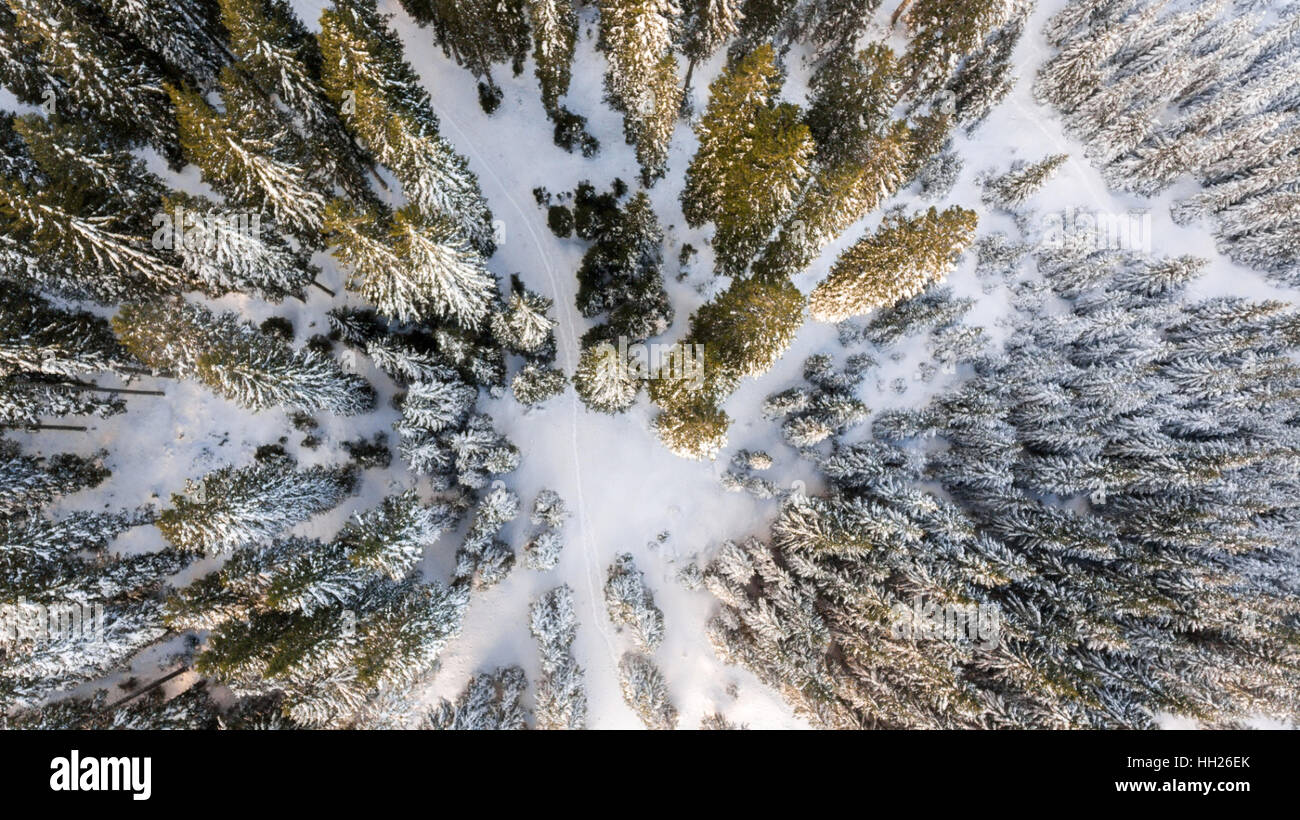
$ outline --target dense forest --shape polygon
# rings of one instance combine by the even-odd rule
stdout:
[[[19,728],[732,728],[803,724],[832,728],[1154,728],[1176,718],[1215,728],[1300,720],[1300,193],[1300,13],[1259,0],[399,0],[0,0],[0,726]]]

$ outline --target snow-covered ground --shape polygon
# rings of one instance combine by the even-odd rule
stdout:
[[[427,699],[455,696],[474,672],[518,663],[533,681],[538,676],[537,649],[527,630],[527,607],[538,595],[564,582],[574,589],[580,622],[574,652],[585,672],[592,728],[635,728],[642,725],[618,694],[616,663],[632,641],[608,622],[601,594],[606,569],[619,552],[632,552],[666,617],[666,639],[656,654],[686,728],[715,710],[754,728],[804,727],[779,697],[744,670],[722,664],[704,632],[715,605],[707,591],[687,591],[673,579],[685,562],[705,562],[723,540],[766,535],[777,504],[723,491],[718,480],[735,448],[766,449],[778,462],[765,477],[784,487],[799,479],[816,492],[816,480],[757,413],[764,396],[801,382],[802,361],[812,353],[840,351],[833,326],[809,322],[772,372],[742,385],[724,407],[736,421],[728,447],[715,464],[682,460],[661,447],[650,428],[653,411],[644,396],[626,415],[611,417],[587,411],[571,390],[530,411],[509,397],[480,403],[525,456],[521,468],[506,478],[528,509],[541,488],[555,489],[570,506],[562,558],[557,569],[541,574],[517,567],[504,582],[473,597],[462,635],[447,648]],[[554,299],[561,369],[573,373],[581,335],[590,324],[574,309],[575,276],[586,242],[553,236],[531,192],[538,185],[558,194],[587,179],[603,190],[617,176],[634,186],[638,171],[632,149],[623,142],[620,116],[600,101],[604,59],[595,49],[594,10],[585,7],[567,107],[587,117],[589,130],[601,140],[600,155],[588,160],[554,146],[530,63],[518,78],[499,66],[494,76],[506,95],[493,117],[480,111],[472,76],[445,57],[428,32],[415,25],[394,0],[386,0],[409,59],[431,94],[443,135],[468,158],[505,236],[489,266],[503,280],[517,272],[529,288]],[[393,384],[365,361],[359,369],[382,393],[378,412],[356,418],[320,416],[322,447],[307,450],[283,411],[248,413],[192,382],[156,380],[166,398],[132,397],[127,415],[91,422],[88,434],[49,431],[20,435],[40,450],[107,451],[114,476],[102,489],[65,498],[66,509],[165,504],[187,479],[227,463],[248,464],[256,447],[287,436],[283,446],[305,464],[338,460],[341,441],[391,431]],[[1217,253],[1207,233],[1171,223],[1167,204],[1179,190],[1151,203],[1110,193],[1077,144],[1065,138],[1053,113],[1033,102],[1029,88],[1035,68],[1051,53],[1041,34],[1042,24],[1065,0],[1040,1],[1017,53],[1020,82],[972,138],[959,131],[954,144],[966,165],[947,201],[979,211],[981,235],[1000,230],[1016,237],[1013,220],[980,204],[978,172],[1065,151],[1073,158],[1030,203],[1042,213],[1074,206],[1109,212],[1151,209],[1153,250],[1168,254],[1194,253],[1214,261],[1195,291],[1293,300],[1258,274],[1234,265]],[[649,192],[666,232],[664,276],[677,313],[674,327],[661,342],[677,339],[691,313],[711,294],[707,233],[686,229],[677,198],[696,142],[687,124],[680,123],[672,144],[670,172]],[[333,263],[322,254],[323,281],[340,292],[336,299],[314,289],[305,303],[289,300],[279,306],[233,296],[215,302],[257,322],[275,314],[293,320],[300,342],[328,330],[325,311],[349,301]],[[919,404],[954,375],[919,383],[911,377],[926,352],[917,336],[899,361],[885,360],[864,387],[863,399],[874,409]],[[389,471],[368,471],[359,494],[297,531],[329,537],[349,514],[372,506],[395,488],[416,483],[398,457]],[[1009,311],[1009,293],[1000,283],[987,294],[968,257],[949,280],[956,294],[978,300],[967,320],[999,336],[998,319]],[[837,254],[880,221],[879,210],[832,244],[796,282],[806,292],[823,277]],[[449,577],[459,534],[451,534],[428,551],[423,570],[433,578]],[[157,530],[142,526],[122,537],[117,548],[138,551],[162,546]],[[695,71],[695,111],[704,110],[708,84],[721,68],[721,54]],[[809,68],[794,50],[786,97],[802,103]],[[676,282],[678,249],[687,241],[702,251],[687,282]],[[159,161],[150,166],[180,188],[202,190],[195,168],[177,178]],[[532,529],[524,513],[502,535],[519,550]],[[307,25],[315,27],[322,4],[316,0],[293,0]],[[888,203],[928,208],[912,188]],[[869,36],[886,37],[889,3]],[[911,385],[901,396],[888,387],[899,376]]]

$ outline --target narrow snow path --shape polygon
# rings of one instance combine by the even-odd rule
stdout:
[[[582,456],[579,440],[579,418],[584,413],[580,401],[571,386],[561,396],[569,409],[572,452],[573,485],[576,491],[576,511],[582,523],[578,533],[587,562],[585,574],[593,625],[597,628],[605,642],[612,658],[617,658],[619,653],[600,602],[603,598],[602,570],[598,555],[588,537],[591,527],[583,491]],[[476,149],[474,140],[461,128],[452,112],[439,106],[435,100],[432,105],[440,120],[451,128],[470,157],[476,160],[497,189],[500,197],[510,204],[518,220],[517,224],[523,226],[538,254],[537,260],[543,267],[550,287],[547,293],[557,295],[568,291],[557,278],[551,254],[535,229],[529,216],[511,194],[507,185],[494,168]],[[573,374],[577,368],[580,333],[572,300],[555,298],[554,308],[560,315],[565,334],[557,333],[557,358],[562,358],[562,368],[566,374]],[[530,209],[535,215],[537,207]]]

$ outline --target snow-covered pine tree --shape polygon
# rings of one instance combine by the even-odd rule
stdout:
[[[536,76],[540,86],[543,106],[550,115],[560,110],[560,100],[568,91],[571,79],[571,69],[578,33],[578,19],[571,0],[526,0],[527,11],[533,38],[533,54]]]
[[[524,288],[519,276],[511,276],[511,292],[504,309],[493,313],[490,324],[493,336],[504,348],[528,358],[532,361],[546,362],[553,361],[555,354],[555,344],[554,329],[556,320],[547,315],[553,305],[552,300]]]
[[[519,514],[519,497],[500,482],[494,482],[495,486],[481,496],[465,539],[456,555],[455,579],[479,589],[489,588],[504,579],[514,567],[515,555],[509,545],[497,537],[504,526]]]
[[[301,298],[318,273],[307,250],[293,247],[278,234],[269,215],[257,215],[256,219],[225,206],[218,206],[205,198],[173,192],[163,198],[164,210],[156,234],[159,240],[156,244],[180,257],[180,269],[209,296],[250,292],[264,299],[277,302],[291,296]]]
[[[606,341],[587,346],[581,351],[578,364],[573,377],[574,388],[586,407],[598,412],[615,414],[624,412],[632,406],[643,382],[634,376],[614,345]]]
[[[98,689],[88,696],[84,694],[62,698],[40,706],[20,711],[5,723],[5,718],[0,718],[0,726],[17,729],[38,730],[110,729],[117,730],[214,730],[223,727],[221,711],[205,684],[201,681],[170,698],[161,687],[144,693],[133,693],[121,683],[113,694],[107,689]]]
[[[0,4],[0,84],[10,91],[21,102],[32,105],[45,103],[47,92],[54,93],[54,89],[50,88],[39,56],[38,45],[24,38],[16,26],[14,13],[7,4]]]
[[[440,327],[433,334],[434,346],[439,356],[459,373],[461,378],[474,385],[484,387],[491,391],[497,388],[504,388],[506,383],[506,365],[504,351],[485,330],[474,335],[460,328]]]
[[[817,159],[822,166],[832,168],[867,160],[872,151],[872,142],[886,132],[899,97],[899,82],[895,57],[891,49],[880,43],[872,43],[859,53],[845,49],[837,50],[816,67],[809,81],[810,102],[804,119],[817,146]]]
[[[414,571],[423,557],[425,549],[433,545],[442,534],[456,526],[458,513],[446,503],[424,504],[412,490],[402,494],[387,497],[375,508],[355,515],[339,532],[335,540],[346,552],[349,560],[354,566],[381,573],[395,580],[399,580]]]
[[[532,603],[529,612],[529,630],[539,646],[541,674],[536,683],[536,721],[538,729],[586,729],[587,703],[583,671],[571,654],[577,624],[572,591],[566,584],[549,591]]]
[[[173,164],[179,166],[176,120],[164,88],[166,69],[155,56],[148,54],[130,35],[112,25],[99,8],[84,0],[6,0],[16,32],[37,56],[39,70],[45,79],[39,95],[32,103],[54,102],[55,110],[63,117],[101,126],[103,136],[148,143]]]
[[[16,375],[0,378],[0,428],[37,428],[45,416],[88,416],[109,417],[125,411],[125,402],[117,395],[92,391],[82,386],[57,379]]]
[[[664,618],[662,610],[654,603],[653,594],[645,582],[643,573],[636,568],[633,556],[629,553],[622,553],[616,557],[614,562],[608,567],[606,580],[603,590],[607,613],[611,621],[617,626],[628,628],[638,648],[646,653],[653,652],[662,643],[664,631]]]
[[[554,490],[542,489],[535,499],[530,519],[533,525],[541,527],[529,540],[523,548],[523,563],[526,568],[537,571],[548,571],[557,567],[564,541],[559,531],[568,513],[562,498]]]
[[[443,698],[438,706],[426,715],[424,728],[436,730],[469,731],[477,730],[498,731],[519,730],[527,728],[527,711],[519,701],[527,688],[526,676],[520,667],[512,666],[473,676],[454,704]]]
[[[803,321],[805,297],[788,279],[757,275],[737,281],[715,298],[700,308],[691,320],[691,328],[681,345],[702,345],[702,378],[656,378],[648,383],[651,398],[662,411],[653,424],[662,442],[678,455],[695,459],[714,458],[725,443],[730,419],[719,406],[743,378],[764,374],[790,345]]]
[[[35,513],[29,517],[0,520],[0,563],[4,570],[0,586],[0,703],[7,713],[12,707],[34,707],[51,697],[108,674],[141,649],[162,637],[166,631],[161,619],[161,595],[166,578],[182,570],[190,559],[174,551],[118,556],[108,554],[106,548],[122,531],[142,523],[140,516],[124,513],[76,513],[52,520]]]
[[[591,317],[607,312],[608,320],[583,334],[584,348],[597,340],[615,341],[622,335],[631,345],[664,332],[672,321],[672,306],[664,289],[661,271],[663,232],[648,195],[642,191],[633,196],[621,210],[616,204],[596,216],[582,234],[595,240],[584,256],[578,272],[579,286],[575,303],[584,316]],[[594,195],[581,185],[575,198],[581,207],[583,199]]]
[[[743,0],[740,9],[740,17],[737,36],[727,51],[728,61],[734,61],[765,43],[772,43],[781,54],[787,50],[795,32],[797,21],[797,12],[802,0]]]
[[[125,376],[132,367],[132,360],[113,335],[105,320],[87,312],[61,309],[33,293],[15,285],[0,308],[0,427],[36,426],[44,416],[86,415],[109,416],[125,411],[125,405],[118,394],[97,391],[92,380],[99,373],[107,372]]]
[[[398,428],[399,432],[439,433],[459,427],[468,417],[473,408],[478,394],[476,389],[458,380],[455,375],[444,370],[437,371],[428,378],[412,383],[400,402],[402,417]]]
[[[47,457],[25,454],[15,442],[0,438],[0,487],[5,487],[5,494],[0,497],[0,518],[13,518],[39,514],[40,509],[57,497],[97,486],[111,474],[102,462],[103,451],[88,457],[65,453]]]
[[[666,680],[657,665],[646,655],[628,651],[621,658],[618,666],[620,685],[624,700],[649,730],[668,730],[676,728],[679,718],[678,711],[671,701]]]
[[[1133,0],[1082,0],[1068,4],[1048,20],[1043,31],[1046,40],[1052,45],[1059,47],[1082,32],[1090,29],[1104,20],[1118,8],[1135,5]]]
[[[292,526],[332,508],[355,490],[357,476],[354,468],[317,466],[296,470],[293,460],[286,456],[272,455],[245,467],[225,466],[189,483],[185,492],[172,495],[170,507],[159,514],[156,525],[170,544],[182,551],[207,555],[221,554],[277,535]]]
[[[182,378],[195,378],[228,399],[255,410],[278,406],[310,412],[324,410],[344,415],[364,412],[374,407],[375,392],[363,378],[347,372],[331,357],[307,348],[296,350],[283,340],[267,334],[232,313],[213,314],[204,307],[181,301],[125,304],[112,319],[112,328],[125,348],[152,369]]]
[[[577,307],[587,317],[607,314],[607,320],[589,329],[582,339],[583,347],[574,376],[575,390],[587,406],[599,412],[620,413],[632,405],[641,381],[619,354],[621,344],[623,350],[664,332],[672,321],[672,308],[661,275],[663,233],[648,196],[640,191],[620,209],[613,194],[596,195],[590,186],[583,184],[574,195],[581,219],[579,234],[595,241],[584,255],[578,274]]]
[[[568,382],[567,378],[561,370],[531,363],[527,363],[511,380],[511,392],[519,403],[531,406],[540,404],[563,393]]]
[[[768,418],[781,419],[781,436],[790,446],[800,450],[815,446],[830,437],[860,423],[868,417],[869,409],[857,397],[858,389],[866,375],[867,369],[860,360],[850,359],[842,374],[834,374],[828,355],[820,354],[808,358],[804,364],[804,377],[811,389],[795,388],[769,397],[763,408],[763,415]]]
[[[161,300],[151,303],[131,303],[123,305],[111,320],[111,326],[120,343],[138,360],[156,373],[164,373],[180,378],[198,378],[198,360],[207,352],[218,347],[226,338],[259,331],[230,312],[215,314],[202,306],[182,300]]]
[[[481,256],[446,217],[429,218],[420,208],[408,205],[395,213],[392,228],[394,250],[404,264],[383,280],[367,279],[361,284],[361,292],[383,313],[401,321],[409,321],[434,316],[454,322],[470,330],[477,329],[486,317],[492,300],[497,294],[497,281],[486,268]]]
[[[347,132],[338,111],[326,96],[320,80],[322,58],[315,39],[298,18],[286,0],[217,0],[231,53],[239,60],[238,66],[269,95],[273,94],[283,106],[295,114],[292,124],[304,141],[315,166],[326,179],[338,185],[351,197],[363,201],[373,197],[367,178],[372,161]]]
[[[1023,33],[1029,15],[1035,4],[1031,2],[1016,2],[1009,20],[988,36],[980,47],[962,61],[944,89],[952,94],[953,111],[957,121],[965,126],[968,134],[974,132],[996,105],[1004,99],[1014,85],[1016,78],[1012,73],[1012,57]]]
[[[717,225],[713,243],[719,274],[739,276],[794,205],[799,192],[810,173],[814,144],[808,127],[801,122],[798,106],[777,102],[780,80],[772,47],[764,45],[747,54],[710,85],[710,103],[694,129],[701,145],[686,172],[686,184],[682,194],[683,212],[692,228],[711,220]]]
[[[140,160],[129,153],[120,141],[97,134],[84,123],[31,116],[14,119],[6,115],[0,118],[0,146],[5,150],[0,171],[0,251],[6,260],[0,276],[35,285],[59,295],[93,298],[102,302],[171,291],[183,280],[183,273],[150,246],[151,218],[161,207],[161,186]]]
[[[225,111],[216,110],[194,89],[168,85],[168,92],[176,111],[180,142],[187,160],[200,167],[204,180],[225,197],[228,204],[271,214],[276,222],[301,239],[314,245],[322,224],[327,195],[308,179],[310,161],[304,144],[294,134],[285,117],[248,77],[229,65],[221,71],[221,93]]]
[[[427,95],[411,67],[403,60],[401,43],[377,11],[373,0],[341,0],[323,11],[318,39],[322,58],[322,82],[331,101],[342,111],[346,125],[379,162],[393,171],[407,199],[431,219],[449,218],[482,256],[490,256],[494,250],[492,217],[469,165],[437,134],[438,122]]]
[[[964,164],[960,155],[949,147],[934,156],[922,167],[917,176],[920,196],[928,200],[941,200],[951,192],[956,183]]]
[[[1016,164],[1007,173],[988,179],[984,186],[983,201],[992,206],[1006,210],[1014,210],[1023,203],[1055,175],[1056,171],[1069,159],[1069,155],[1064,153],[1051,155],[1037,162],[1027,164],[1022,162]]]
[[[810,314],[817,320],[834,322],[881,307],[887,307],[921,292],[926,285],[947,275],[954,266],[956,259],[973,240],[977,218],[974,212],[954,206],[942,212],[933,208],[911,219],[899,213],[888,216],[876,233],[861,240],[840,255],[827,278],[815,288],[809,299]]]
[[[433,354],[410,346],[388,335],[383,335],[367,341],[363,347],[374,363],[400,385],[407,386],[415,382],[428,381],[437,378],[438,374],[446,372],[445,366],[440,364]]]
[[[94,0],[94,5],[98,6],[112,23],[129,34],[164,63],[180,72],[189,80],[207,90],[216,84],[218,71],[227,62],[227,53],[215,2],[207,1],[177,4],[163,0]]]
[[[86,311],[61,308],[32,292],[13,288],[0,303],[0,378],[20,375],[60,377],[74,380],[103,372],[125,375],[131,368],[132,360],[113,335],[107,321]]]
[[[464,382],[453,372],[443,369],[433,378],[413,384],[401,402],[402,418],[394,425],[401,439],[400,450],[413,472],[432,477],[435,489],[448,489],[457,484],[472,490],[487,485],[491,476],[507,473],[518,467],[520,455],[516,447],[493,428],[491,417],[473,412],[478,388]]]
[[[906,7],[906,20],[911,37],[907,51],[900,61],[901,74],[905,79],[905,92],[917,99],[927,98],[945,85],[962,59],[974,52],[984,43],[986,37],[1010,18],[1016,0],[914,0]]]
[[[675,30],[682,10],[673,0],[599,0],[600,47],[607,56],[608,68],[605,78],[605,89],[608,102],[623,114],[625,139],[635,148],[644,184],[649,185],[665,173],[668,146],[679,112],[682,92],[677,80],[677,62],[672,50]]]

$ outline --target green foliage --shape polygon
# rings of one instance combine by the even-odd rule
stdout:
[[[780,81],[771,46],[765,44],[743,58],[711,84],[709,105],[695,129],[701,145],[687,170],[682,198],[684,214],[692,227],[712,220],[717,228],[713,242],[719,273],[738,276],[794,204],[798,193],[811,171],[810,160],[815,149],[807,126],[802,123],[797,106],[776,102]]]
[[[974,212],[954,206],[942,212],[932,208],[917,217],[909,218],[896,214],[889,216],[876,233],[858,242],[839,257],[826,280],[819,284],[808,300],[813,319],[834,322],[881,307],[887,307],[919,293],[930,283],[945,276],[953,268],[956,259],[973,240],[977,217]]]

